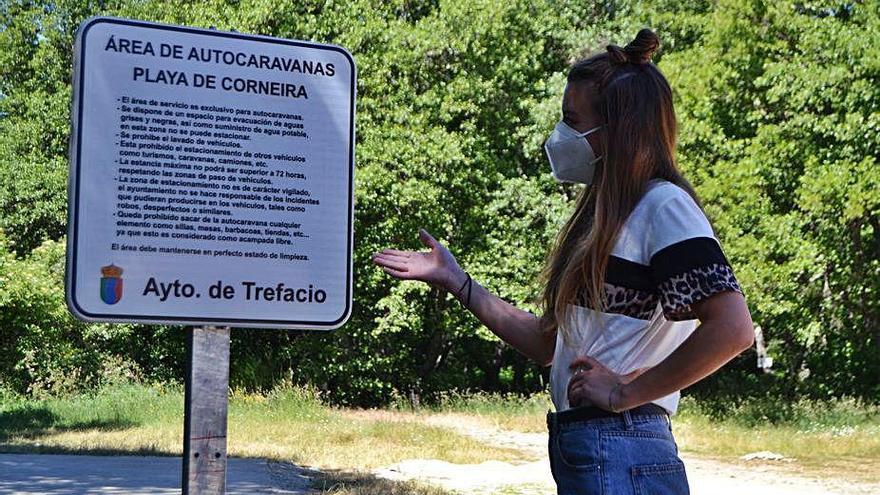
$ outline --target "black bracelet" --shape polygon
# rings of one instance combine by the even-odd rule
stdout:
[[[456,297],[459,295],[464,288],[467,283],[468,285],[468,283],[470,279],[470,275],[466,272],[465,272],[467,277],[465,281],[462,285],[456,292]]]
[[[467,302],[465,306],[466,309],[470,309],[471,288],[472,286],[472,278],[468,277],[468,289]]]
[[[467,277],[466,281],[465,281],[460,289],[456,293],[456,298],[463,307],[468,310],[467,305],[461,303],[460,296],[462,291],[467,284],[468,288],[468,296],[467,300],[469,305],[470,293],[470,286],[472,279],[469,273],[465,272]]]

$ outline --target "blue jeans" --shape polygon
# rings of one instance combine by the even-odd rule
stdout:
[[[552,474],[557,486],[557,494],[563,495],[689,495],[689,488],[684,465],[678,454],[678,448],[672,433],[671,422],[666,414],[632,416],[626,411],[617,417],[601,418],[559,424],[555,413],[548,412],[547,418],[549,434],[549,455]]]

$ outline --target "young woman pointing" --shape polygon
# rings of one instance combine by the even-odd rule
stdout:
[[[560,494],[688,494],[688,483],[668,417],[676,412],[681,390],[709,375],[753,344],[754,330],[743,293],[690,184],[677,169],[675,157],[676,121],[669,83],[650,59],[660,44],[654,32],[644,29],[624,48],[609,44],[605,51],[576,62],[569,70],[562,105],[562,117],[544,145],[555,180],[583,184],[573,213],[561,230],[543,271],[543,316],[520,310],[487,291],[459,266],[452,254],[423,229],[418,236],[431,251],[417,252],[386,249],[372,257],[391,277],[428,282],[452,292],[481,322],[511,346],[541,365],[551,365],[551,397],[557,412],[547,413],[551,468]]]

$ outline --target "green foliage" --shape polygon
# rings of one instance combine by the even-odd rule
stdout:
[[[682,121],[682,166],[694,180],[746,291],[755,322],[761,326],[778,369],[765,380],[752,380],[753,384],[793,394],[807,393],[822,397],[851,393],[876,400],[880,395],[880,316],[877,293],[880,286],[877,159],[880,155],[878,62],[867,54],[880,48],[876,34],[880,17],[876,4],[849,4],[835,16],[822,9],[797,7],[786,3],[721,1],[699,47],[668,55],[661,66],[678,89]],[[701,81],[696,91],[689,91],[696,80]]]
[[[557,230],[570,211],[576,188],[552,182],[540,145],[558,117],[565,70],[573,55],[628,41],[644,25],[657,30],[664,44],[656,60],[674,88],[680,128],[679,163],[701,196],[777,365],[771,374],[756,374],[751,351],[694,388],[697,393],[721,397],[755,394],[880,397],[880,248],[878,154],[880,149],[879,10],[877,3],[766,2],[757,0],[556,2],[542,1],[309,1],[292,4],[280,0],[206,1],[121,0],[116,2],[14,1],[0,6],[0,228],[6,232],[0,251],[0,380],[18,390],[53,390],[99,383],[104,369],[123,367],[133,375],[162,380],[181,379],[184,360],[183,331],[175,327],[88,325],[71,320],[64,307],[61,292],[72,39],[77,25],[89,15],[102,14],[339,44],[352,51],[359,66],[353,315],[346,327],[328,334],[247,330],[233,332],[231,382],[236,388],[267,389],[284,380],[317,385],[338,403],[373,404],[476,387],[495,392],[529,392],[545,386],[546,373],[497,340],[453,300],[420,283],[394,281],[370,263],[370,254],[383,248],[420,249],[417,228],[424,227],[446,244],[475,278],[512,304],[535,311],[536,277]]]
[[[0,393],[0,416],[3,420],[0,430],[0,442],[15,436],[33,436],[52,431],[81,430],[90,428],[111,430],[128,428],[153,423],[178,422],[183,412],[183,392],[180,388],[148,387],[142,385],[121,383],[98,388],[88,393],[77,393],[37,398],[6,392],[5,396]]]
[[[876,426],[880,420],[880,407],[852,397],[844,397],[826,400],[815,400],[802,397],[793,401],[777,396],[768,395],[763,397],[753,397],[746,399],[726,400],[716,400],[703,398],[696,400],[692,397],[684,397],[680,404],[677,418],[683,421],[698,417],[704,417],[713,422],[728,423],[750,428],[770,425],[794,427],[803,432],[832,431],[836,429],[864,426]]]
[[[548,393],[543,392],[530,395],[489,393],[483,392],[470,392],[464,393],[456,391],[440,393],[437,403],[431,409],[438,412],[453,412],[487,416],[498,415],[531,416],[542,416],[550,409],[552,403]]]
[[[27,258],[19,260],[10,253],[4,236],[0,232],[0,328],[4,329],[0,343],[0,387],[35,393],[42,392],[65,392],[115,379],[126,373],[126,366],[121,357],[106,353],[104,344],[127,330],[126,326],[87,325],[74,319],[65,309],[63,288],[64,244],[48,240],[30,253]]]
[[[65,304],[63,287],[65,246],[63,242],[45,241],[21,260],[14,256],[4,234],[0,231],[0,359],[0,387],[38,395],[44,393],[65,393],[97,386],[146,378],[161,381],[180,379],[184,360],[184,335],[182,329],[171,327],[152,327],[148,329],[134,325],[88,324],[77,320],[70,315]]]

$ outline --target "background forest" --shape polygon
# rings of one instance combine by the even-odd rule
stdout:
[[[429,401],[446,390],[530,393],[545,388],[546,372],[503,344],[452,299],[423,284],[396,281],[370,263],[370,254],[383,248],[420,249],[417,230],[422,226],[447,245],[473,277],[511,303],[536,312],[537,274],[558,229],[571,210],[578,187],[555,183],[540,146],[558,117],[566,67],[577,55],[628,42],[642,26],[656,30],[663,44],[655,60],[674,88],[680,129],[679,160],[686,177],[694,184],[740,281],[775,364],[767,374],[757,369],[754,348],[686,392],[704,399],[734,399],[758,396],[828,398],[849,395],[880,403],[880,60],[880,2],[791,2],[735,0],[699,1],[399,0],[296,1],[15,1],[0,2],[0,388],[26,394],[64,393],[118,381],[182,381],[185,364],[185,336],[182,327],[79,323],[68,314],[63,293],[72,49],[75,30],[86,17],[100,14],[339,44],[353,53],[358,67],[354,314],[344,327],[329,333],[237,329],[233,332],[231,386],[262,391],[284,381],[316,386],[334,403],[369,407],[408,397]]]

